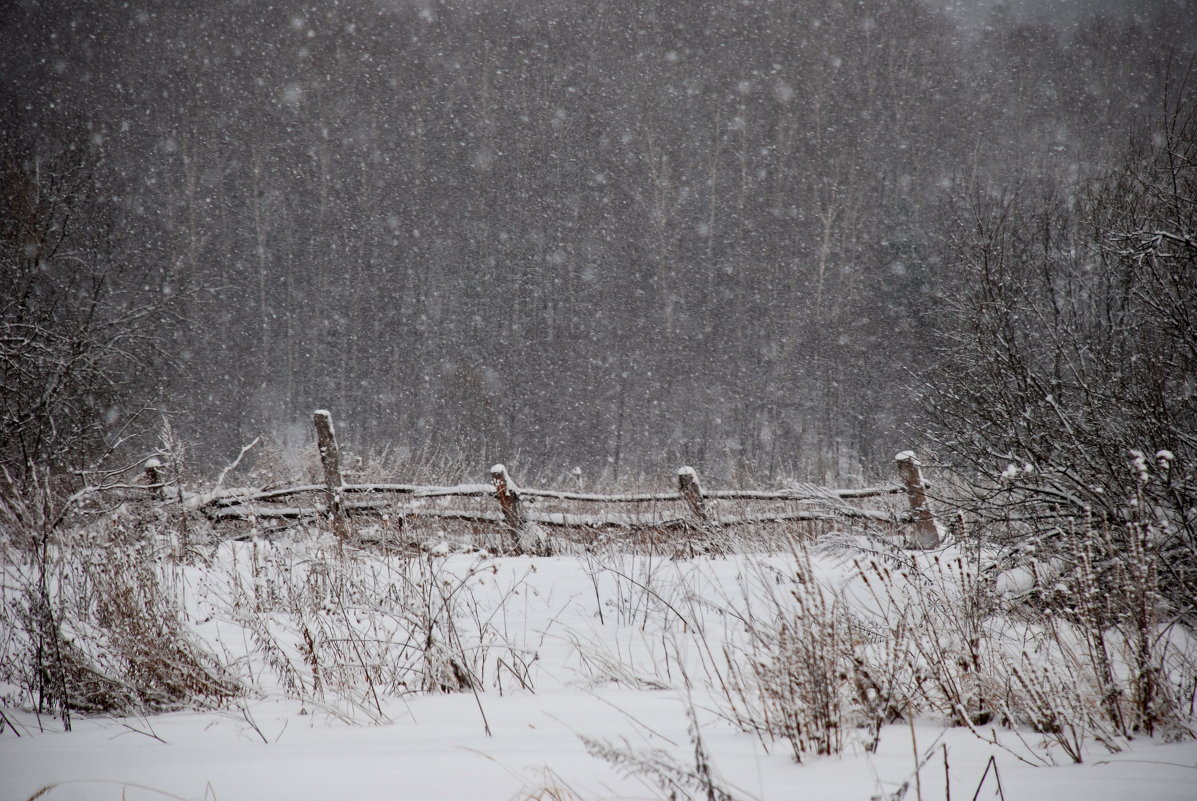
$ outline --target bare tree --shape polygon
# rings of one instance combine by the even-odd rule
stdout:
[[[152,271],[120,257],[112,232],[111,209],[100,194],[96,155],[83,147],[63,147],[48,154],[8,141],[0,155],[3,193],[0,197],[0,465],[17,484],[27,484],[45,469],[59,476],[88,469],[130,434],[129,424],[155,391],[154,372],[162,354],[162,327],[168,323],[172,300]]]
[[[1086,191],[1069,192],[1056,187],[1017,191],[976,201],[957,231],[953,253],[965,281],[951,306],[949,338],[927,388],[927,399],[942,445],[971,484],[980,517],[1018,518],[1014,531],[1048,540],[1101,531],[1109,535],[1106,558],[1116,560],[1138,551],[1132,540],[1146,542],[1160,571],[1160,589],[1182,619],[1197,620],[1191,600],[1197,596],[1197,258],[1197,107],[1184,86],[1167,90],[1163,113],[1121,168]]]

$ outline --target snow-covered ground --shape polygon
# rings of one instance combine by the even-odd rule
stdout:
[[[255,702],[248,708],[266,743],[238,715],[177,713],[146,720],[77,722],[75,732],[0,738],[0,783],[4,799],[27,799],[43,787],[62,783],[42,797],[54,799],[158,799],[169,793],[182,798],[257,801],[308,799],[458,799],[465,801],[530,798],[651,799],[666,797],[647,777],[625,778],[607,762],[588,755],[577,735],[627,740],[632,746],[666,748],[682,761],[691,755],[682,700],[675,691],[565,689],[483,699],[494,736],[483,735],[473,699],[464,694],[420,698],[392,710],[395,722],[381,726],[347,727],[297,713],[296,705],[273,701]],[[973,798],[990,756],[995,756],[1005,799],[1193,800],[1197,786],[1197,749],[1191,741],[1172,745],[1138,740],[1126,754],[1094,753],[1092,763],[1034,768],[958,729],[945,730],[924,721],[913,731],[920,749],[934,744],[939,753],[920,771],[923,799],[944,799],[946,781],[941,746],[946,746],[952,798]],[[699,715],[717,776],[741,798],[863,801],[893,793],[909,782],[906,798],[915,799],[911,731],[901,724],[886,728],[877,754],[851,753],[796,765],[781,748],[767,755],[752,736],[734,733],[708,715]],[[1001,798],[992,770],[979,798]]]
[[[318,637],[356,631],[365,663],[380,655],[400,663],[410,646],[404,623],[386,603],[353,592],[407,583],[414,596],[436,587],[428,619],[444,611],[457,621],[446,645],[483,685],[475,691],[429,693],[401,689],[395,669],[373,689],[336,684],[337,666],[326,656],[324,686],[316,693],[297,633],[318,624],[285,614],[298,606],[262,582],[304,574],[319,560],[337,561],[301,546],[223,544],[210,564],[174,568],[169,589],[183,599],[189,628],[250,689],[248,695],[210,709],[121,718],[74,716],[70,733],[54,718],[3,707],[17,730],[0,733],[0,799],[288,799],[670,799],[659,779],[673,777],[678,798],[793,799],[1092,799],[1197,799],[1197,743],[1140,737],[1120,742],[1117,754],[1087,739],[1083,764],[1074,764],[1044,736],[1028,729],[951,727],[933,714],[883,726],[876,752],[868,752],[864,732],[847,732],[843,753],[794,761],[790,746],[733,726],[725,689],[730,661],[752,658],[742,647],[743,615],[760,615],[771,582],[783,603],[790,596],[795,556],[764,555],[677,560],[620,554],[495,559],[475,554],[426,557],[411,564],[363,558],[352,571],[354,589],[320,614],[345,621],[325,624]],[[850,559],[824,553],[810,559],[814,574],[826,591],[868,606]],[[264,630],[308,682],[288,687],[262,639]],[[247,614],[270,620],[255,636]],[[410,669],[432,670],[421,654]],[[274,598],[244,611],[251,598]],[[697,781],[709,763],[711,782]]]

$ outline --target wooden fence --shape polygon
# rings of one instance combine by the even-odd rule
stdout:
[[[809,484],[778,490],[704,490],[695,471],[688,466],[678,469],[676,492],[604,494],[519,487],[502,463],[490,468],[491,483],[432,486],[394,483],[347,484],[343,481],[334,425],[327,410],[313,413],[324,483],[264,489],[220,489],[189,497],[188,503],[215,522],[325,519],[340,539],[353,536],[349,516],[367,514],[396,516],[400,526],[405,519],[429,518],[479,522],[500,526],[508,538],[509,550],[518,553],[536,549],[527,545],[529,532],[545,527],[562,529],[643,531],[648,530],[710,531],[737,526],[798,521],[833,521],[847,519],[874,521],[905,529],[910,546],[929,549],[940,544],[940,530],[928,505],[920,464],[911,450],[896,455],[900,483],[867,488],[838,489]],[[901,515],[862,507],[853,501],[905,493],[910,509]],[[596,514],[540,510],[542,500],[634,509],[630,512],[606,511]],[[497,509],[457,509],[428,504],[429,499],[492,498]],[[730,514],[715,513],[711,501],[725,509],[732,502],[770,502],[771,507],[807,506]],[[163,486],[161,463],[154,459],[145,466],[150,490],[159,495]]]

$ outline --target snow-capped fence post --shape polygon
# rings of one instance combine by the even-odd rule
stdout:
[[[895,459],[909,501],[913,523],[913,534],[911,541],[914,547],[921,549],[936,548],[940,543],[940,531],[927,502],[925,487],[920,464],[914,452],[909,450],[896,454]]]
[[[330,412],[323,410],[317,410],[312,414],[317,435],[317,443],[324,476],[325,488],[329,516],[334,533],[342,543],[347,539],[350,530],[344,506],[343,483],[339,465],[339,454]]]
[[[164,500],[166,496],[164,466],[162,462],[156,455],[147,459],[144,465],[144,471],[148,488],[152,496],[158,500]]]
[[[701,487],[695,470],[688,466],[684,466],[678,470],[678,479],[679,493],[686,502],[691,516],[699,526],[706,526],[709,522],[709,516],[703,496]]]
[[[492,466],[490,473],[497,498],[513,543],[511,550],[517,554],[520,550],[520,539],[525,526],[521,504],[517,488],[509,475],[505,465],[500,463]]]

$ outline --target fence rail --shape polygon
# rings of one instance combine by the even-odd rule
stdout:
[[[911,546],[928,549],[939,544],[941,532],[928,506],[920,466],[913,452],[906,451],[895,456],[901,483],[862,488],[830,488],[810,483],[779,490],[703,490],[696,472],[688,466],[677,470],[677,491],[607,494],[520,487],[501,463],[490,468],[491,483],[433,486],[398,483],[344,483],[339,467],[340,459],[331,415],[324,409],[313,413],[324,483],[271,488],[221,488],[205,493],[184,496],[184,503],[215,521],[326,519],[339,538],[351,538],[350,515],[393,514],[398,520],[427,518],[476,522],[503,527],[513,552],[522,552],[531,527],[601,530],[712,530],[744,525],[807,521],[864,520],[905,528]],[[583,513],[529,508],[540,500],[602,505],[647,505],[646,511]],[[497,501],[497,510],[473,510],[423,506],[426,499],[491,498]],[[903,514],[867,509],[848,502],[902,494],[908,496],[909,510]],[[711,501],[798,504],[809,508],[719,513]],[[162,463],[155,458],[146,464],[146,487],[155,498],[165,499]],[[294,505],[286,502],[300,497],[308,500]],[[406,496],[405,503],[392,496]]]

